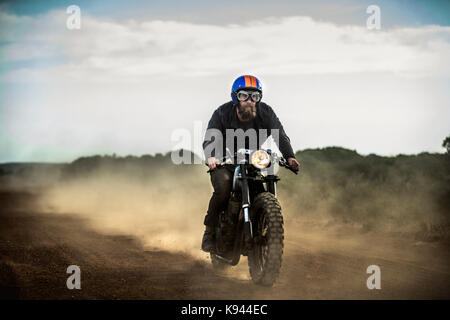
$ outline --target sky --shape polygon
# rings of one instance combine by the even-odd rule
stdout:
[[[365,154],[393,155],[426,152],[445,152],[441,142],[450,134],[450,1],[247,1],[214,2],[210,1],[19,1],[2,1],[0,5],[0,162],[68,162],[82,156],[98,154],[136,155],[162,153],[182,147],[199,152],[203,133],[214,110],[229,100],[232,81],[241,74],[257,75],[263,86],[263,101],[272,106],[290,138],[294,150],[339,146]],[[71,14],[65,11],[69,5],[77,5],[81,11],[80,29],[69,30],[66,23]],[[373,14],[366,11],[369,4],[380,7],[380,29],[368,29],[367,20]],[[182,140],[176,138],[179,131],[186,134]]]

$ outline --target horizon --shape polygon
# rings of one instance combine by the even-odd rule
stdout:
[[[194,155],[200,157],[203,163],[205,160],[205,158],[191,150],[185,149],[178,149],[165,152],[148,153],[140,154],[125,154],[121,155],[113,152],[112,154],[95,154],[81,155],[71,160],[67,161],[60,162],[42,161],[36,161],[18,162],[14,161],[4,162],[0,162],[0,166],[8,164],[69,164],[81,158],[100,157],[125,158],[129,157],[140,158],[144,156],[156,157],[160,155],[164,157],[170,156],[172,152],[178,152],[182,150],[187,151]],[[344,148],[339,146],[326,146],[328,147],[316,148],[308,148],[300,150],[294,151],[294,155],[295,154],[308,151],[322,151],[326,149],[342,149],[346,151],[354,152],[358,155],[362,157],[375,156],[385,158],[395,158],[400,156],[404,156],[408,157],[413,156],[419,156],[423,154],[440,155],[448,155],[448,152],[433,152],[423,151],[418,153],[412,154],[407,154],[401,153],[394,155],[382,155],[374,153],[364,154],[359,153],[357,150]],[[301,166],[301,159],[296,159],[299,160]],[[196,163],[191,163],[192,165]]]

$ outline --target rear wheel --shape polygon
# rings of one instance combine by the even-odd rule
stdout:
[[[284,242],[284,234],[283,219],[280,205],[277,199],[272,193],[264,192],[255,197],[252,207],[256,224],[254,234],[257,241],[252,249],[248,254],[248,264],[251,277],[254,283],[266,286],[272,286],[275,282],[279,274],[281,266]]]

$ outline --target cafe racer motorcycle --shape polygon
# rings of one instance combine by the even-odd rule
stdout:
[[[276,174],[280,166],[287,168],[296,174],[299,173],[289,167],[285,159],[270,150],[260,150],[240,149],[233,155],[229,154],[217,166],[233,165],[233,159],[235,164],[232,189],[226,209],[219,214],[219,222],[215,229],[216,239],[216,249],[211,251],[210,255],[213,266],[218,269],[222,269],[230,265],[238,265],[241,255],[247,256],[250,275],[254,283],[266,286],[272,286],[278,277],[281,266],[284,241],[284,232],[282,210],[276,195],[276,184],[280,179]]]

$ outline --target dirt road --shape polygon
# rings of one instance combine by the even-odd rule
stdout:
[[[87,220],[76,215],[61,215],[37,212],[34,204],[40,195],[14,191],[1,191],[0,196],[0,298],[39,299],[450,299],[450,252],[448,244],[437,242],[422,242],[410,237],[381,234],[354,232],[346,227],[322,228],[286,220],[285,253],[280,278],[274,287],[268,288],[255,285],[249,280],[246,257],[242,259],[239,265],[223,273],[218,273],[211,268],[206,253],[202,259],[185,253],[148,248],[136,237],[101,233],[91,228]],[[67,290],[66,283],[68,276],[66,270],[69,265],[78,265],[81,269],[81,290]],[[369,290],[365,283],[370,275],[365,272],[369,265],[378,265],[381,270],[381,290]]]

